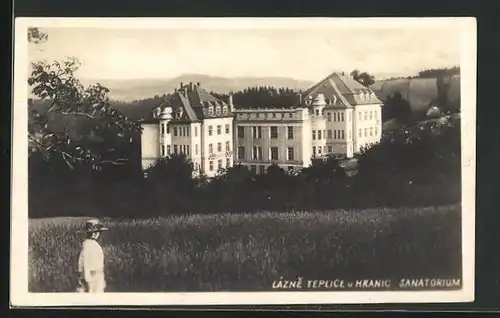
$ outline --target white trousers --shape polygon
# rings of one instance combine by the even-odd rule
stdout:
[[[87,284],[80,284],[77,289],[77,292],[86,293],[84,292],[91,293],[101,293],[105,291],[106,285],[104,274],[103,272],[96,272],[91,275],[91,276],[90,280],[85,283]]]

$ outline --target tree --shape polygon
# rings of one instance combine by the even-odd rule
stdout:
[[[374,84],[375,82],[375,77],[365,72],[360,72],[359,70],[355,69],[350,74],[353,78],[361,84],[367,87],[368,87]]]
[[[28,138],[35,149],[43,153],[46,158],[57,156],[63,159],[69,167],[73,168],[77,165],[89,165],[97,170],[101,170],[105,164],[122,165],[128,160],[132,146],[133,139],[140,130],[139,126],[121,113],[111,107],[107,88],[98,83],[84,88],[75,75],[81,65],[77,58],[70,57],[62,61],[55,61],[51,63],[43,61],[32,61],[32,69],[28,81],[32,94],[41,100],[49,100],[48,107],[35,107],[34,101],[28,101],[29,116],[28,121]],[[37,28],[29,28],[28,33],[28,41],[36,45],[48,40],[48,34],[42,32]],[[64,129],[55,129],[51,124],[56,119],[64,122]]]
[[[383,108],[385,112],[384,120],[386,120],[394,118],[403,123],[407,123],[411,119],[412,111],[411,107],[408,101],[402,97],[401,92],[397,92],[390,96],[389,96],[384,104]]]

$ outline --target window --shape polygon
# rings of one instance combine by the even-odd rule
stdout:
[[[211,154],[213,153],[213,145],[210,143],[208,146],[209,152],[208,150],[209,154]]]
[[[253,160],[262,160],[262,148],[257,146],[254,146],[253,149]]]
[[[334,118],[333,116],[334,120],[332,121],[336,122],[337,120],[337,112],[334,112]]]
[[[221,108],[222,107],[218,106],[216,108],[216,113],[218,116],[221,112]]]
[[[185,154],[185,145],[181,145],[180,148],[181,154]]]
[[[292,147],[288,147],[288,151],[287,152],[288,158],[286,158],[290,161],[293,161],[294,159],[294,149]]]
[[[321,140],[322,136],[321,132],[322,133],[321,129],[320,131],[319,129],[317,133],[318,133],[318,140]]]
[[[260,166],[259,167],[259,173],[261,174],[265,174],[266,170],[265,168],[267,168],[263,165],[262,165]]]
[[[214,110],[213,106],[210,106],[209,109],[209,115],[213,115],[214,111]]]
[[[293,114],[291,113],[289,113],[289,118],[293,118]]]
[[[328,130],[328,138],[326,139],[332,139],[332,130]]]
[[[373,136],[373,129],[374,128],[370,127],[369,132],[370,136]]]
[[[174,127],[174,134],[172,135],[177,136],[178,135],[177,128],[178,127]]]
[[[362,136],[362,129],[359,129],[359,133],[358,134],[361,139]]]
[[[272,115],[272,118],[276,118],[276,114],[274,112]]]
[[[223,106],[223,114],[227,114],[228,110],[227,106]]]
[[[178,152],[178,146],[176,145],[174,145],[174,154],[177,154]]]
[[[344,130],[341,130],[341,139],[345,139]]]
[[[378,136],[378,127],[375,127],[375,136]]]
[[[214,166],[212,165],[214,164],[213,161],[209,161],[209,171],[213,171]]]
[[[364,135],[366,138],[368,134],[368,130],[366,127],[364,130]]]
[[[331,153],[332,151],[332,146],[328,146],[328,152]]]
[[[270,148],[271,156],[271,160],[278,160],[278,147],[272,147]]]
[[[217,135],[221,135],[221,125],[217,125]]]
[[[161,156],[165,156],[165,148],[163,144],[159,146],[161,147],[160,148]]]
[[[318,154],[321,155],[322,153],[322,148],[320,145],[318,148]]]
[[[256,139],[260,139],[262,136],[262,131],[261,127],[253,127],[253,138]]]
[[[217,152],[222,152],[222,144],[223,143],[219,142],[217,144]]]
[[[315,115],[318,116],[320,115],[319,111],[317,108],[315,111]]]
[[[341,115],[341,120],[343,123],[345,118],[344,115],[345,117],[344,113],[339,114]]]
[[[171,146],[169,145],[167,145],[167,155],[170,155],[171,153]]]
[[[227,124],[225,126],[225,133],[228,134],[230,133],[230,126],[231,125]]]
[[[237,148],[238,150],[238,159],[245,159],[245,148],[241,146]]]
[[[317,155],[316,154],[316,146],[313,146],[312,148],[313,156]]]
[[[270,127],[270,137],[273,139],[277,139],[278,137],[278,127],[274,126],[272,127]]]
[[[329,123],[332,119],[331,113],[329,111],[327,114],[327,121],[329,121]]]
[[[161,126],[161,135],[164,135],[165,133],[165,125],[163,124],[159,125]]]
[[[190,137],[188,136],[190,136],[189,129],[190,131],[189,127],[186,127],[186,136]]]
[[[294,137],[293,131],[293,127],[292,126],[288,126],[287,129],[288,140],[289,139],[293,139]]]
[[[339,138],[337,136],[337,130],[334,130],[334,139],[335,139]]]
[[[226,148],[225,146],[226,152],[227,152],[231,151],[230,146],[230,142],[228,141],[226,141]]]
[[[365,110],[364,115],[364,120],[366,121],[368,118],[368,114]]]
[[[212,136],[213,132],[213,128],[210,124],[208,127],[208,135],[211,136]]]
[[[373,113],[371,110],[369,114],[369,119],[372,120],[373,118]]]
[[[194,127],[194,133],[196,138],[198,135],[198,129],[197,128],[199,127]]]
[[[238,137],[239,138],[244,138],[244,127],[238,127],[237,131]]]
[[[220,158],[218,161],[218,170],[221,170],[223,168],[222,165],[222,161]]]
[[[312,132],[312,140],[316,140],[316,132],[314,129]]]
[[[195,155],[198,155],[199,151],[199,147],[197,143],[195,146]]]
[[[226,161],[226,166],[228,169],[231,165],[230,158],[227,158]]]

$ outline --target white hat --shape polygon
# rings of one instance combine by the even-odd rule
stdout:
[[[84,232],[88,233],[97,232],[107,231],[109,229],[105,227],[104,227],[101,222],[97,219],[91,219],[87,221],[86,221],[84,230],[80,230],[79,232]]]

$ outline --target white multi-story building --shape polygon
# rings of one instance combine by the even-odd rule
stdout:
[[[156,162],[159,158],[175,154],[184,154],[192,161],[195,174],[202,172],[211,178],[221,169],[233,166],[233,110],[232,99],[227,103],[216,98],[197,84],[190,83],[186,85],[181,84],[180,89],[177,89],[141,123],[143,129],[141,139],[141,148],[142,168],[146,169]]]
[[[183,85],[165,100],[163,104],[153,110],[151,116],[142,122],[143,131],[141,143],[142,157],[142,165],[144,170],[159,158],[175,153],[185,154],[194,163],[195,173],[202,172],[211,178],[221,169],[233,166],[233,158],[235,163],[241,164],[258,173],[264,172],[270,165],[275,164],[288,171],[309,166],[314,158],[322,158],[331,154],[338,154],[350,158],[363,147],[381,141],[381,102],[370,88],[365,87],[350,77],[337,73],[333,73],[298,96],[294,105],[284,108],[256,108],[235,109],[231,95],[228,103],[219,100],[196,84]]]
[[[330,154],[338,154],[350,158],[363,147],[380,141],[381,133],[381,108],[382,102],[377,98],[372,90],[362,85],[349,76],[337,73],[333,73],[307,90],[297,98],[297,103],[286,109],[270,108],[258,109],[235,109],[235,152],[236,162],[247,166],[257,172],[263,172],[272,164],[276,164],[286,170],[290,170],[310,165],[312,159],[325,157]]]

